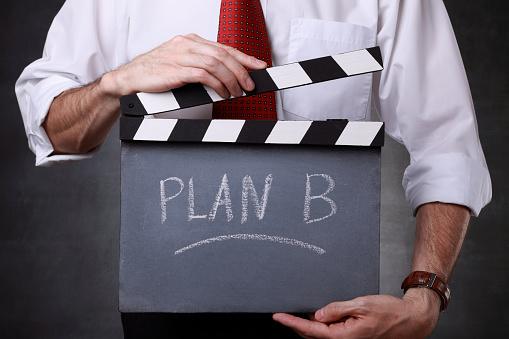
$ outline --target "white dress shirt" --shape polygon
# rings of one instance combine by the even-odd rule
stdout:
[[[414,212],[423,203],[438,201],[468,206],[474,216],[491,200],[491,182],[478,136],[476,120],[468,83],[453,31],[443,3],[439,0],[414,1],[394,0],[262,0],[273,57],[273,64],[277,65],[379,45],[381,49],[385,68],[382,72],[277,92],[278,118],[283,120],[306,119],[312,120],[335,119],[363,120],[368,119],[372,97],[380,117],[386,124],[386,133],[406,146],[411,155],[411,164],[405,171],[403,184],[409,204]],[[92,82],[103,74],[154,48],[175,36],[195,33],[214,42],[217,36],[220,0],[67,0],[51,26],[42,57],[27,67],[15,85],[29,143],[36,156],[36,165],[44,166],[91,157],[97,150],[85,155],[51,155],[53,147],[41,125],[54,98],[64,90]],[[211,105],[162,115],[166,117],[210,117]]]

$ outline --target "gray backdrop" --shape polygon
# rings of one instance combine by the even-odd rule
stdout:
[[[122,334],[117,298],[118,292],[119,176],[119,150],[118,131],[115,127],[100,153],[94,159],[51,169],[34,167],[34,158],[28,148],[13,89],[15,81],[25,66],[41,55],[47,29],[64,0],[5,0],[1,22],[0,79],[3,110],[0,126],[0,288],[0,336],[10,338],[121,338]],[[451,282],[453,299],[448,310],[441,318],[432,338],[486,338],[503,337],[509,335],[509,312],[506,305],[509,300],[509,232],[504,221],[509,189],[507,182],[508,152],[506,148],[509,106],[504,97],[508,90],[506,59],[508,52],[505,0],[477,1],[445,0],[465,62],[477,112],[480,134],[494,185],[493,201],[472,224]],[[406,204],[400,182],[408,157],[403,147],[387,138],[382,160],[381,292],[401,297],[399,285],[409,271],[413,239],[413,219]]]

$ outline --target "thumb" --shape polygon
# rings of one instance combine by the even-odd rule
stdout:
[[[328,305],[319,310],[315,314],[315,319],[320,322],[324,323],[328,323],[342,321],[346,320],[349,316],[353,315],[354,307],[347,305],[349,304],[339,302],[335,302]]]

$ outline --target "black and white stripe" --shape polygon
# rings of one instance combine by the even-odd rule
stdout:
[[[333,145],[356,146],[383,146],[384,140],[384,124],[380,122],[367,122],[340,120],[314,121],[282,121],[260,120],[228,120],[224,119],[212,120],[158,119],[147,119],[136,117],[122,116],[120,120],[120,140],[178,142],[204,142],[237,143],[284,144]]]
[[[274,91],[358,75],[382,70],[383,66],[379,46],[325,57],[302,61],[295,63],[259,70],[251,71],[250,75],[255,84],[255,90],[243,94],[246,96]],[[197,83],[186,85],[168,92],[160,93],[139,93],[120,97],[122,113],[128,115],[145,115],[177,110],[225,100],[209,87]]]

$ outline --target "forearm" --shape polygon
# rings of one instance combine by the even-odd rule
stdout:
[[[70,89],[64,92],[54,99],[43,125],[46,132],[51,141],[54,148],[54,154],[68,154],[85,153],[98,146],[102,143],[120,115],[120,106],[117,94],[110,90],[105,88],[106,76],[86,86]]]
[[[446,282],[449,279],[459,254],[468,228],[470,217],[470,210],[462,206],[451,204],[446,204],[438,203],[430,203],[420,206],[417,213],[416,224],[416,230],[412,266],[411,271],[425,271],[434,273]],[[435,292],[425,288],[414,288],[408,290],[404,298],[414,300],[421,299],[418,301],[426,307],[430,307],[436,311],[434,319],[429,319],[434,322],[438,317],[441,300]]]
[[[455,263],[459,255],[467,230],[470,218],[470,212],[468,208],[459,205],[438,203],[430,203],[421,206],[417,213],[417,222],[413,257],[412,264],[412,270],[421,270],[435,273],[447,282],[451,274]]]

